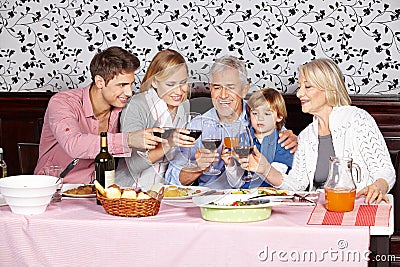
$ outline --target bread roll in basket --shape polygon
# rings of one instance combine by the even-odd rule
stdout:
[[[158,214],[164,190],[163,186],[156,184],[147,192],[141,192],[137,194],[132,192],[124,192],[125,190],[130,191],[135,190],[131,188],[123,189],[119,188],[117,185],[113,185],[106,189],[104,189],[96,179],[94,183],[97,190],[97,198],[101,203],[105,211],[110,215],[128,217],[140,217],[153,216]]]

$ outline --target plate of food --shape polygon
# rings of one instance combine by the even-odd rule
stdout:
[[[274,202],[267,199],[263,200],[249,200],[251,195],[247,194],[227,194],[223,195],[219,195],[201,196],[193,198],[193,202],[196,206],[200,207],[202,218],[209,221],[224,222],[250,222],[268,219],[271,215],[273,205],[274,206],[280,205],[280,202]]]
[[[201,186],[183,186],[169,185],[165,185],[164,188],[164,200],[179,200],[190,199],[194,196],[198,196],[203,194],[210,190],[210,188]]]
[[[62,191],[62,195],[67,197],[80,198],[95,198],[96,196],[96,190],[94,185],[92,184],[63,184]]]

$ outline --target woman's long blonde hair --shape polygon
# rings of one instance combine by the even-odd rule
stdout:
[[[313,86],[314,86],[320,90],[325,91],[327,102],[331,107],[338,106],[345,106],[351,104],[351,100],[345,85],[343,75],[336,63],[335,63],[330,59],[324,58],[313,60],[299,67],[300,75]]]
[[[186,62],[183,56],[178,52],[174,50],[170,49],[166,49],[158,52],[153,59],[150,64],[142,81],[140,88],[140,92],[146,91],[150,89],[154,78],[158,81],[165,81],[171,75],[176,72],[176,68],[183,66],[188,70]]]

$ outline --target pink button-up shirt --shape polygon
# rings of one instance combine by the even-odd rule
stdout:
[[[94,176],[94,159],[100,150],[99,121],[94,115],[92,106],[89,95],[90,86],[87,87],[64,91],[55,94],[50,100],[45,114],[43,127],[40,142],[38,163],[35,169],[35,174],[42,174],[44,166],[57,165],[64,168],[75,158],[79,158],[79,162],[72,171],[70,171],[64,179],[64,183],[89,183]],[[123,157],[130,156],[131,150],[128,146],[127,139],[127,133],[119,133],[119,114],[122,108],[113,108],[110,116],[108,128],[108,151],[115,156]]]

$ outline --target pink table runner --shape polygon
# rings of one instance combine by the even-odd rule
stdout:
[[[337,266],[338,262],[342,266],[367,266],[369,242],[369,227],[306,225],[313,206],[288,206],[274,207],[270,218],[264,221],[249,223],[225,223],[209,222],[202,219],[198,208],[179,208],[162,204],[160,212],[157,216],[141,218],[129,218],[117,217],[106,214],[100,206],[96,205],[94,199],[79,200],[65,199],[58,205],[51,205],[44,214],[32,216],[13,215],[8,206],[0,207],[0,259],[3,266],[125,266],[293,266]]]

